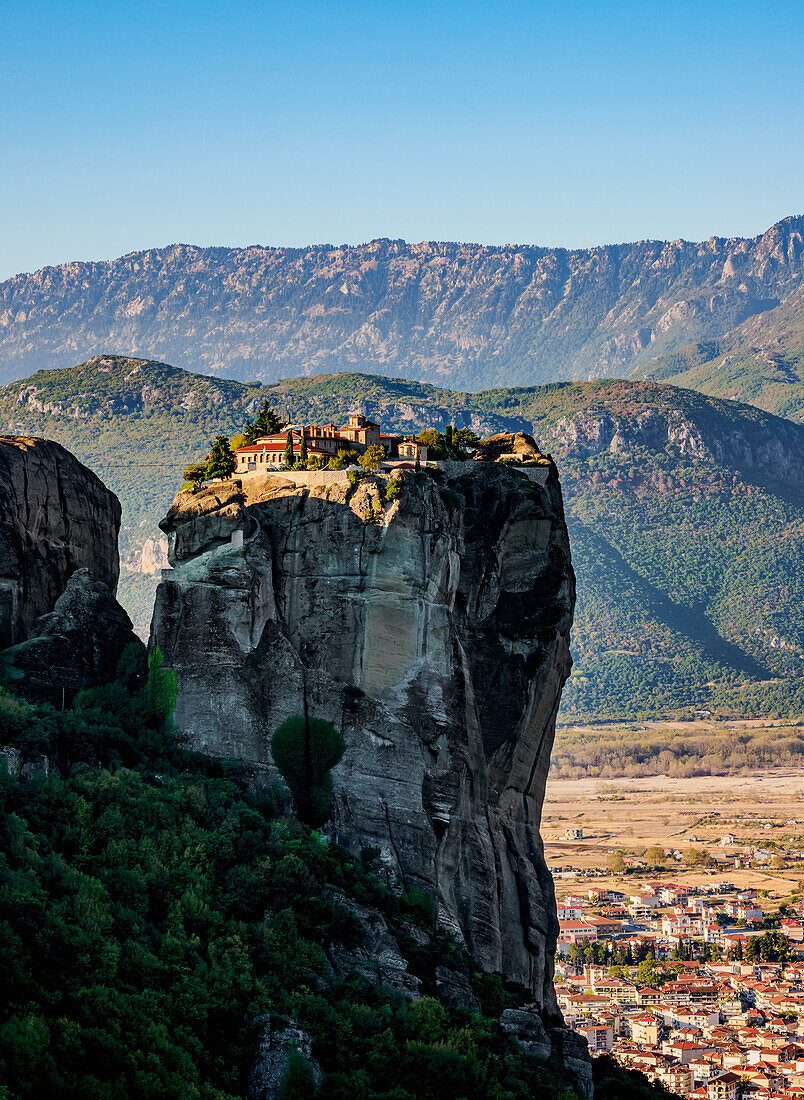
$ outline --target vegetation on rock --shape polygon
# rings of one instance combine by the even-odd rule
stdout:
[[[343,738],[331,722],[318,718],[311,718],[306,715],[289,717],[275,732],[271,741],[271,751],[273,759],[286,781],[293,796],[298,816],[305,824],[316,827],[325,823],[330,817],[332,790],[331,770],[338,764],[345,750]]]

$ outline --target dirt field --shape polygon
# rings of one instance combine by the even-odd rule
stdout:
[[[647,847],[654,845],[683,852],[690,848],[705,848],[719,861],[716,869],[685,868],[683,863],[668,860],[668,870],[657,878],[695,885],[716,881],[729,881],[737,886],[766,890],[780,902],[799,890],[799,883],[804,877],[804,858],[786,858],[784,870],[765,865],[735,870],[734,857],[749,847],[767,848],[772,856],[791,850],[804,853],[804,772],[780,769],[746,776],[710,776],[689,778],[647,777],[610,780],[549,780],[541,826],[548,866],[568,864],[581,869],[605,869],[607,853],[620,850],[627,856],[641,857]],[[632,875],[606,875],[597,879],[556,880],[557,896],[583,892],[590,886],[610,886],[632,892],[638,880]],[[564,839],[566,830],[582,828],[583,839]],[[719,842],[723,836],[733,835],[735,843],[722,847]]]

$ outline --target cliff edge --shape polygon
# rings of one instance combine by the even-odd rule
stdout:
[[[397,499],[388,500],[388,476],[370,477],[352,487],[344,473],[254,475],[177,497],[162,525],[169,538],[172,570],[164,572],[157,595],[151,636],[178,675],[177,727],[187,745],[215,757],[236,757],[248,767],[254,783],[267,786],[278,778],[269,750],[271,734],[288,716],[305,712],[334,721],[346,739],[346,755],[334,771],[335,803],[332,827],[336,840],[355,851],[377,848],[389,881],[398,889],[421,888],[436,898],[439,922],[467,946],[479,963],[527,986],[546,1021],[560,1021],[552,981],[557,924],[552,880],[544,862],[539,823],[559,698],[570,667],[569,638],[575,587],[559,482],[553,463],[521,472],[492,462],[445,463],[436,476],[405,471]]]

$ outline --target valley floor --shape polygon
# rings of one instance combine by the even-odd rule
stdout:
[[[650,870],[639,867],[647,848],[655,846],[681,854],[682,859],[668,857],[662,878],[693,887],[728,878],[736,887],[766,890],[780,902],[797,890],[804,875],[804,772],[799,769],[778,768],[737,775],[680,777],[656,775],[605,780],[549,778],[542,821],[546,858],[555,875],[557,895],[579,892],[578,879],[595,872],[594,885],[635,893]],[[710,867],[688,866],[691,850],[706,849],[717,862]],[[605,869],[615,853],[622,851],[627,870],[615,872]],[[566,831],[582,829],[582,838],[566,839]],[[734,867],[737,859],[750,865]],[[721,844],[726,837],[734,843]]]

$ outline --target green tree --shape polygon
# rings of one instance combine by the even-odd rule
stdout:
[[[289,469],[294,463],[294,457],[293,438],[292,431],[288,431],[286,439],[285,458],[285,464]]]
[[[296,715],[286,720],[274,733],[271,743],[273,759],[286,781],[295,801],[299,818],[307,824],[315,827],[324,823],[330,816],[332,789],[331,770],[340,760],[345,750],[343,738],[332,723],[327,720]]]
[[[224,435],[218,435],[213,442],[206,468],[208,479],[225,479],[231,476],[237,465],[228,438]]]
[[[174,671],[164,667],[164,658],[161,650],[157,645],[148,653],[147,695],[148,701],[152,714],[162,722],[163,728],[167,728],[176,706],[177,696],[177,677]]]
[[[316,1093],[312,1069],[308,1061],[295,1047],[289,1051],[287,1064],[280,1085],[280,1100],[313,1100]]]
[[[465,456],[467,452],[477,447],[481,442],[480,437],[475,434],[471,429],[465,428],[453,429],[452,442],[453,448]]]
[[[622,852],[617,851],[607,853],[606,860],[606,869],[615,873],[622,873],[625,869],[625,861]]]
[[[381,464],[386,458],[385,452],[383,447],[379,445],[373,445],[368,447],[358,460],[359,464],[367,471],[374,472],[379,469]]]
[[[306,465],[308,457],[306,437],[305,433],[302,430],[299,454],[299,463],[302,465]]]
[[[428,458],[435,460],[440,460],[446,457],[445,448],[445,440],[442,434],[433,429],[428,429],[421,432],[417,438],[418,441],[426,446],[428,450]]]
[[[256,418],[255,427],[256,434],[255,438],[263,436],[273,435],[281,431],[284,425],[270,406],[267,400],[264,400],[261,408]]]
[[[207,478],[207,463],[194,463],[187,466],[183,472],[183,479],[197,486]]]
[[[254,422],[247,418],[242,433],[243,441],[246,446],[253,444],[260,434],[258,428]]]
[[[662,984],[665,979],[665,975],[663,971],[656,966],[651,960],[645,959],[638,965],[636,976],[636,980],[640,984],[656,987]]]

